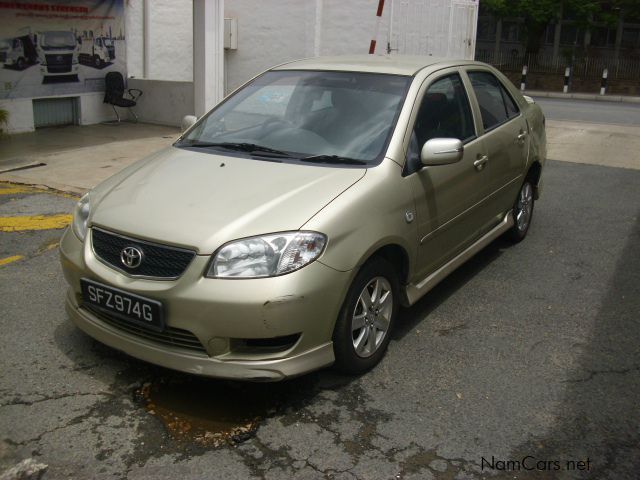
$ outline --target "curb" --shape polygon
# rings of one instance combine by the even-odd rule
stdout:
[[[640,97],[620,95],[604,95],[584,93],[570,93],[539,91],[525,91],[524,94],[532,97],[562,99],[569,99],[599,101],[635,104],[640,104]]]

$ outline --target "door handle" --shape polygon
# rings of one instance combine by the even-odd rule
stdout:
[[[474,166],[476,170],[481,171],[484,167],[487,162],[488,162],[489,158],[486,154],[481,156],[480,155],[476,161],[474,161]]]
[[[527,136],[527,132],[521,131],[517,138],[518,143],[519,143],[523,144]]]

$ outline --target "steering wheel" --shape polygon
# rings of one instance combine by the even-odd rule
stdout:
[[[274,124],[279,124],[283,128],[292,128],[294,127],[293,123],[280,117],[272,116],[267,118],[260,127],[259,133],[259,137],[261,138],[273,132],[278,126],[268,127]]]

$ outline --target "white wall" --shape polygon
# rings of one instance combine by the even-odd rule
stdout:
[[[192,29],[193,21],[193,0],[151,0],[147,2],[149,6],[148,37],[149,41],[149,71],[145,77],[149,79],[183,81],[192,81],[193,59],[192,41],[193,37]],[[128,75],[138,78],[144,78],[144,55],[143,51],[144,35],[143,21],[144,15],[144,0],[127,0],[126,7],[127,65]]]
[[[78,123],[81,125],[88,125],[116,119],[111,107],[103,103],[104,93],[100,92],[93,92],[74,95],[62,95],[57,97],[74,97],[79,99],[79,112]],[[0,101],[0,108],[6,109],[9,113],[9,121],[7,127],[7,132],[13,134],[30,132],[35,131],[33,113],[33,98],[21,98],[17,99],[8,99]]]
[[[128,88],[137,88],[143,91],[143,95],[139,99],[134,109],[141,122],[168,125],[180,126],[182,118],[186,115],[193,115],[194,95],[192,82],[185,82],[139,79],[128,79]]]
[[[103,103],[104,96],[104,92],[98,92],[94,93],[86,94],[81,95],[79,101],[80,105],[79,120],[80,125],[88,125],[116,119],[116,117],[111,106]]]
[[[315,0],[268,2],[257,2],[253,0],[226,0],[225,5],[225,17],[238,19],[238,50],[226,52],[226,92],[231,91],[265,69],[281,63],[297,59],[321,55],[366,54],[376,26],[378,0]],[[389,4],[387,0],[379,30],[377,52],[384,52],[387,40]]]
[[[269,67],[292,60],[319,55],[366,54],[376,29],[378,0],[225,0],[225,17],[238,19],[238,49],[225,51],[225,93],[229,92]],[[475,43],[475,23],[477,19],[478,0],[455,0],[457,7],[453,10],[454,0],[386,0],[378,33],[376,53],[385,54],[388,41],[394,53],[446,56],[462,56],[458,44]],[[150,66],[147,78],[163,80],[192,81],[192,0],[153,0],[149,4],[149,46]],[[127,55],[129,76],[140,77],[143,73],[142,37],[143,33],[143,0],[129,0],[127,10]],[[475,16],[463,14],[463,21],[458,21],[462,11],[467,8],[475,12]],[[390,34],[391,7],[394,6],[392,34]]]
[[[225,0],[225,18],[238,18],[238,50],[226,50],[225,73],[225,92],[229,92],[264,70],[277,64],[318,54],[327,55],[367,53],[376,23],[375,11],[379,0],[288,0],[270,1],[248,0]],[[146,78],[162,80],[192,81],[193,58],[192,41],[192,0],[154,0],[149,2],[149,56],[150,70]],[[128,75],[139,78],[143,76],[143,0],[128,0],[126,14]],[[382,52],[386,47],[390,2],[387,0],[378,39],[378,51]]]
[[[8,100],[0,100],[0,108],[7,110],[9,114],[8,124],[5,128],[8,133],[21,133],[34,131],[33,109],[31,99],[12,99]]]

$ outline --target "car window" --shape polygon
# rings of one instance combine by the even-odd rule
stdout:
[[[515,102],[504,86],[500,84],[501,89],[507,110],[507,114],[509,119],[516,117],[519,113],[519,110]]]
[[[470,79],[479,105],[482,117],[484,129],[489,130],[520,114],[514,101],[504,87],[492,73],[476,71],[468,73]]]
[[[428,140],[435,138],[456,138],[465,142],[475,137],[475,130],[469,102],[462,80],[458,74],[452,74],[439,79],[430,85],[425,93],[415,122],[408,153],[408,168],[410,172],[415,171],[421,167],[420,155],[421,149]]]
[[[250,143],[290,153],[290,159],[314,156],[336,156],[371,163],[379,161],[392,133],[411,78],[397,75],[350,72],[309,71],[270,71],[255,79],[206,116],[183,140],[179,146],[187,146],[193,143]]]

